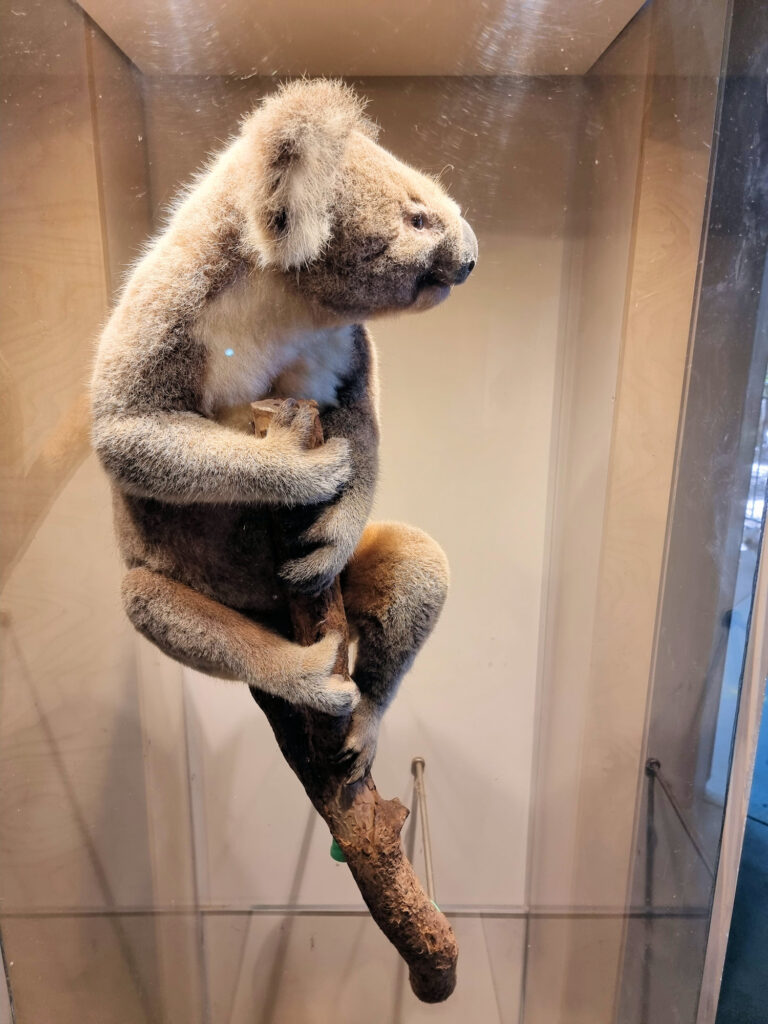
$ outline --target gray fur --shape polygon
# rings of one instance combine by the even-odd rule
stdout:
[[[361,775],[372,760],[381,716],[439,614],[447,589],[447,562],[436,544],[419,531],[396,524],[367,524],[378,472],[376,352],[362,319],[403,309],[420,310],[435,305],[468,275],[477,257],[477,241],[454,203],[435,181],[404,165],[379,146],[355,95],[337,83],[319,81],[287,86],[247,118],[240,133],[180,202],[167,226],[136,266],[100,340],[92,383],[94,447],[113,482],[117,534],[126,565],[124,604],[134,626],[173,658],[211,674],[239,679],[285,699],[337,714],[354,712],[344,752],[353,779]],[[349,623],[359,639],[354,685],[330,675],[338,637],[304,649],[288,640],[286,587],[317,591],[341,573]],[[308,422],[301,408],[288,402],[262,439],[248,432],[248,403],[266,397],[318,399],[326,443],[307,451]],[[269,518],[280,508],[289,556],[284,565],[274,563]]]

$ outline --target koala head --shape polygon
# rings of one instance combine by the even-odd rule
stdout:
[[[436,305],[469,276],[478,258],[477,239],[457,206],[435,179],[412,169],[376,143],[376,128],[364,117],[362,103],[352,91],[337,81],[294,82],[267,100],[243,125],[243,139],[248,145],[247,189],[240,202],[263,263],[284,271],[306,295],[334,313],[357,319],[401,310],[421,310]]]

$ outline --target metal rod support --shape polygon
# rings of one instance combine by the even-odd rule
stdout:
[[[423,757],[418,756],[413,758],[411,767],[415,782],[415,789],[422,829],[425,862],[426,882],[427,893],[430,899],[435,903],[435,893],[430,832],[424,779],[425,761]]]
[[[668,800],[679,822],[710,878],[714,880],[714,870],[703,850],[701,841],[686,820],[679,806],[675,797],[661,773],[661,762],[655,758],[651,758],[646,762],[645,771],[647,776],[657,781]]]

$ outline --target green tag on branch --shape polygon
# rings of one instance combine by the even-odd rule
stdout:
[[[330,851],[331,858],[340,863],[346,863],[347,859],[334,837],[331,844]]]

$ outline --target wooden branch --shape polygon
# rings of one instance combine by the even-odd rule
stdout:
[[[433,1003],[447,999],[455,988],[458,947],[449,922],[425,893],[401,846],[400,834],[409,811],[398,799],[386,800],[379,795],[369,772],[357,784],[345,785],[344,770],[333,765],[333,756],[340,750],[349,726],[349,716],[338,718],[292,705],[285,701],[251,687],[251,693],[267,717],[282,752],[347,859],[347,864],[375,921],[408,965],[412,990],[421,1001]],[[331,629],[343,635],[334,671],[349,678],[347,624],[339,579],[317,597],[293,593],[288,595],[294,639],[302,645],[311,645]],[[279,402],[271,400],[252,405],[256,432],[263,435]],[[312,447],[322,443],[322,428],[316,404],[311,402],[317,417]],[[276,556],[280,558],[280,515],[275,514]]]

